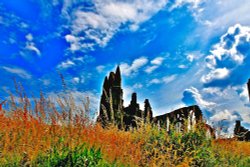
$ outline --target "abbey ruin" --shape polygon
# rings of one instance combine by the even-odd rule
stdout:
[[[137,123],[141,121],[145,123],[150,123],[156,125],[161,128],[165,128],[169,133],[173,130],[178,132],[194,130],[197,124],[203,122],[203,117],[202,112],[197,105],[186,107],[181,108],[165,114],[153,117],[153,111],[150,104],[149,100],[145,98],[144,104],[144,108],[142,111],[137,101],[137,94],[133,92],[129,106],[125,107],[123,104],[123,96],[122,81],[121,74],[119,66],[118,66],[115,72],[110,72],[109,76],[106,76],[103,83],[99,114],[97,120],[104,127],[108,126],[109,124],[113,124],[117,125],[121,129],[129,130],[128,129],[137,127]],[[242,126],[240,120],[237,120],[235,125],[234,134],[235,138],[239,140],[250,141],[250,131]],[[205,123],[206,132],[208,137],[215,137],[215,133],[213,128]],[[247,84],[249,96],[250,100],[250,78]]]
[[[117,125],[121,129],[129,130],[127,129],[132,128],[138,127],[137,126],[138,121],[142,121],[145,123],[151,123],[157,125],[161,128],[165,128],[169,133],[173,130],[178,132],[194,130],[197,124],[203,122],[203,118],[202,113],[200,109],[197,105],[181,108],[166,114],[154,117],[153,116],[153,112],[149,100],[145,98],[144,104],[144,108],[145,109],[141,110],[137,101],[137,94],[133,92],[129,106],[125,107],[123,104],[123,94],[121,74],[119,66],[118,66],[115,72],[110,72],[109,76],[105,77],[103,85],[101,98],[100,103],[100,108],[99,115],[97,121],[104,127],[108,126],[109,124],[113,124]],[[212,128],[206,124],[207,136],[210,137],[214,137],[214,132]]]

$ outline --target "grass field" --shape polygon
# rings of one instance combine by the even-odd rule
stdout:
[[[173,133],[169,134],[164,130],[148,124],[143,124],[137,130],[129,131],[122,131],[111,125],[108,129],[104,129],[88,119],[89,109],[89,102],[85,101],[82,106],[76,104],[71,96],[59,98],[53,101],[44,97],[41,92],[40,98],[31,100],[23,96],[16,99],[12,95],[5,108],[0,111],[0,166],[101,166],[203,166],[239,166],[246,167],[250,166],[250,142],[239,142],[234,140],[224,139],[211,140],[205,138],[205,134],[198,126],[196,131],[183,134]]]

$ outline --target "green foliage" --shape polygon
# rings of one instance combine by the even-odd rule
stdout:
[[[52,166],[57,167],[61,166],[70,167],[74,166],[75,167],[82,166],[91,167],[95,167],[99,166],[102,167],[115,166],[115,163],[111,164],[105,161],[102,157],[102,155],[100,149],[94,149],[93,147],[89,149],[84,144],[73,149],[65,148],[59,152],[55,147],[53,150],[47,155],[49,156],[39,156],[33,164],[37,166]]]
[[[25,155],[21,160],[15,159],[11,160],[13,161],[8,161],[5,163],[0,165],[1,166],[9,167],[28,166],[47,167],[113,167],[117,166],[116,162],[110,163],[103,159],[100,149],[90,148],[89,148],[84,144],[82,145],[77,147],[73,149],[69,149],[68,147],[64,147],[61,151],[56,148],[53,149],[48,152],[47,155],[41,154],[33,161],[31,163],[27,158],[25,161]]]

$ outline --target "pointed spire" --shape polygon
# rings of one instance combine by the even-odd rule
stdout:
[[[121,86],[121,74],[119,64],[116,69],[115,76],[115,85],[117,86]]]

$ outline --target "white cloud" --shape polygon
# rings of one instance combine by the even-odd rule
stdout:
[[[96,67],[96,69],[98,72],[99,73],[103,72],[105,68],[105,66],[101,65],[100,65]]]
[[[71,50],[73,51],[83,49],[93,49],[93,47],[97,45],[102,47],[106,46],[108,42],[112,39],[113,35],[120,30],[121,26],[127,24],[126,28],[130,28],[131,31],[136,31],[141,23],[149,19],[160,10],[166,6],[167,0],[157,0],[153,1],[145,0],[125,1],[106,0],[95,0],[94,3],[94,7],[87,11],[83,10],[80,8],[73,10],[72,11],[73,5],[78,2],[70,1],[66,1],[63,8],[63,12],[68,19],[74,18],[71,24],[71,33],[65,36],[66,40],[71,44]]]
[[[25,36],[27,41],[26,40],[26,44],[25,49],[35,52],[39,57],[41,54],[40,50],[38,49],[33,41],[33,37],[31,33],[30,33]]]
[[[174,75],[167,76],[159,79],[155,78],[150,81],[148,86],[154,84],[159,84],[163,83],[167,84],[175,80],[177,76],[177,75],[174,74]]]
[[[73,80],[74,83],[80,83],[80,78],[78,77],[74,77]]]
[[[218,79],[224,79],[228,77],[232,72],[233,70],[237,69],[237,67],[244,65],[244,60],[246,59],[247,55],[247,54],[242,53],[242,50],[239,50],[239,47],[243,46],[244,48],[243,44],[249,44],[250,42],[250,27],[242,26],[240,24],[236,24],[236,25],[229,27],[227,32],[225,34],[220,37],[220,42],[214,45],[211,50],[209,55],[205,58],[207,68],[209,69],[208,74],[203,75],[201,79],[202,83],[208,83]]]
[[[58,65],[57,64],[57,68],[61,69],[65,69],[79,65],[78,66],[85,64],[90,63],[95,61],[95,58],[91,56],[87,55],[85,55],[81,57],[74,57],[70,59],[68,59],[62,62]]]
[[[73,61],[69,60],[67,60],[63,62],[58,65],[57,68],[67,69],[68,68],[76,65]]]
[[[167,84],[175,80],[177,76],[178,75],[169,75],[171,76],[163,77],[163,79],[162,79],[165,84]]]
[[[195,58],[196,57],[192,54],[188,54],[187,57],[187,58],[190,62],[194,62],[193,61]]]
[[[75,51],[80,49],[80,47],[78,43],[79,43],[79,38],[76,37],[72,35],[69,34],[65,36],[65,40],[70,43],[70,50],[74,52]]]
[[[195,60],[199,60],[200,58],[204,57],[204,54],[199,51],[191,51],[193,52],[188,52],[184,55],[186,55],[186,59],[191,63],[195,61]]]
[[[3,66],[2,68],[6,71],[10,73],[15,74],[22,78],[27,79],[31,79],[32,75],[31,77],[31,74],[30,74],[26,71],[20,68],[14,67],[9,67]]]
[[[164,57],[157,57],[151,61],[151,64],[160,66],[163,62],[164,61]]]
[[[220,89],[221,88],[215,87],[207,87],[209,88],[204,88],[203,91],[206,95],[207,94],[218,96],[223,96],[223,94]]]
[[[143,87],[144,86],[140,83],[137,83],[133,85],[134,90],[135,89],[139,89]]]
[[[183,69],[189,68],[185,65],[183,64],[182,64],[178,66],[178,68]]]
[[[134,60],[131,65],[130,65],[126,63],[121,63],[120,66],[121,71],[123,75],[128,76],[135,73],[142,67],[147,64],[148,60],[146,57],[141,57],[139,58]]]
[[[193,98],[194,98],[195,102],[200,106],[204,108],[211,109],[212,106],[213,108],[216,104],[213,102],[208,101],[204,100],[201,94],[197,88],[193,87],[190,88],[185,90],[187,92],[191,93]]]
[[[239,95],[242,101],[247,104],[248,102],[249,104],[249,94],[248,89],[246,84],[241,86],[239,87],[241,87],[241,91]]]
[[[146,73],[151,73],[159,67],[158,65],[153,65],[155,66],[148,66],[145,70]]]
[[[32,41],[33,39],[33,37],[31,33],[30,33],[25,36],[28,41]]]
[[[202,76],[201,81],[204,83],[209,83],[215,80],[221,80],[226,78],[229,77],[230,71],[226,68],[218,68],[213,70],[212,70],[206,75]]]
[[[161,66],[164,60],[164,57],[156,57],[156,58],[150,61],[150,63],[153,65],[151,66],[146,67],[145,72],[150,74],[151,73],[155,70]]]
[[[33,51],[38,55],[40,56],[41,54],[40,50],[36,47],[34,43],[28,43],[25,48],[28,50]]]
[[[232,114],[229,110],[225,109],[224,111],[220,111],[218,112],[210,118],[211,121],[218,122],[224,120],[230,121],[234,121],[239,117],[237,116]]]
[[[162,83],[162,81],[158,79],[155,78],[153,79],[149,82],[150,86],[152,84],[158,84]]]
[[[112,2],[108,4],[103,6],[103,8],[101,8],[102,13],[106,16],[111,16],[118,20],[122,22],[126,22],[128,20],[134,20],[138,13],[137,12],[135,7],[128,3],[118,2]]]
[[[215,56],[211,55],[208,55],[205,59],[206,63],[206,67],[210,69],[214,69],[217,64]]]

